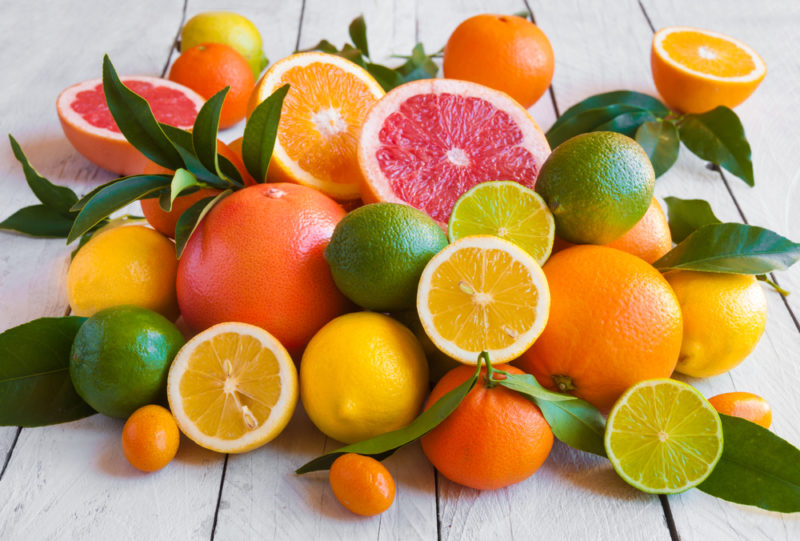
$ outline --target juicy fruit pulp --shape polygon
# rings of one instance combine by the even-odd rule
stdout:
[[[383,201],[404,202],[424,211],[437,221],[446,224],[456,200],[465,192],[478,183],[500,179],[511,180],[533,187],[542,163],[550,150],[541,131],[525,110],[506,95],[474,83],[452,80],[424,80],[405,84],[391,91],[371,109],[364,123],[359,150],[359,161],[366,180],[362,196],[366,202]]]
[[[616,471],[626,482],[645,492],[661,494],[679,493],[698,485],[708,477],[721,456],[723,447],[722,427],[718,414],[697,390],[684,383],[668,379],[656,379],[639,383],[622,395],[609,414],[604,441],[608,457]]]
[[[169,372],[168,393],[170,406],[182,431],[190,438],[203,447],[220,452],[244,452],[263,445],[278,435],[290,420],[297,401],[297,376],[294,364],[283,346],[269,333],[255,326],[239,323],[224,323],[206,330],[190,340],[177,356]]]

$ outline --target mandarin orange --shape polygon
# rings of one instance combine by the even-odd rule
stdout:
[[[636,256],[651,264],[668,252],[672,247],[672,239],[667,219],[657,199],[653,198],[649,207],[645,214],[634,227],[606,246],[618,249]]]
[[[353,453],[347,453],[338,457],[331,466],[329,473],[329,481],[334,494],[339,502],[353,513],[364,516],[374,516],[387,510],[391,505],[395,496],[395,484],[392,476],[385,466],[374,458]]]
[[[130,464],[142,471],[149,472],[160,470],[170,462],[176,454],[179,446],[180,435],[176,422],[169,410],[159,405],[146,405],[133,412],[124,425],[121,439],[123,451]]]
[[[766,428],[770,427],[772,419],[772,412],[769,403],[761,397],[755,394],[747,392],[729,392],[717,395],[708,399],[709,403],[720,413],[743,418]]]

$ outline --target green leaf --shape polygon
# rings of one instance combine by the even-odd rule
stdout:
[[[722,456],[709,477],[696,488],[711,495],[731,502],[759,507],[767,510],[788,513],[800,512],[800,450],[768,430],[752,422],[736,417],[720,414],[723,430],[724,444]]]
[[[636,141],[640,144],[647,154],[653,166],[656,177],[660,176],[672,167],[679,155],[680,142],[679,135],[674,123],[668,120],[644,122],[636,131],[634,136]]]
[[[345,44],[341,50],[336,53],[337,55],[342,57],[362,67],[367,66],[364,60],[362,51],[356,48],[349,44]]]
[[[172,210],[172,205],[177,197],[183,192],[190,188],[202,185],[194,175],[184,169],[180,168],[175,172],[170,185],[169,200],[169,208],[164,210],[168,212]]]
[[[595,127],[594,131],[611,131],[620,133],[632,138],[634,137],[637,130],[643,123],[655,120],[654,115],[649,111],[634,111],[623,113],[600,125]]]
[[[190,237],[201,221],[210,210],[220,201],[231,193],[231,190],[226,190],[214,197],[209,197],[199,200],[190,207],[181,215],[176,224],[175,236],[176,254],[179,259]]]
[[[784,270],[800,259],[800,244],[795,243],[767,229],[738,223],[723,223],[702,226],[691,234],[664,256],[654,263],[655,267],[662,271],[677,269],[740,274],[762,274],[776,270]]]
[[[66,238],[72,226],[74,218],[70,216],[66,216],[50,207],[42,204],[22,208],[0,223],[0,229],[15,231],[21,233],[35,237]]]
[[[650,111],[658,118],[663,118],[669,115],[670,111],[662,102],[655,98],[646,94],[632,91],[620,90],[594,95],[572,106],[558,118],[550,130],[556,129],[564,123],[571,121],[573,117],[587,110],[599,108],[603,108],[614,105],[625,105],[633,108]]]
[[[730,109],[724,106],[719,106],[711,111],[700,114],[687,114],[678,124],[681,140],[689,150],[701,158],[724,168],[743,180],[750,186],[754,186],[754,180],[750,146],[745,136],[744,129],[738,116]]]
[[[191,132],[164,124],[160,124],[166,135],[174,143],[184,162],[185,168],[199,179],[214,188],[223,190],[230,187],[231,183],[228,179],[233,179],[241,184],[241,176],[230,161],[217,153],[217,159],[221,172],[225,173],[225,178],[221,178],[217,173],[210,170],[202,163],[195,153],[193,137]]]
[[[218,176],[222,176],[218,162],[217,145],[220,115],[223,104],[230,87],[226,87],[209,99],[201,108],[195,120],[192,132],[192,141],[194,153],[206,169]]]
[[[75,392],[69,373],[69,362],[72,343],[77,331],[86,318],[78,317],[41,318],[7,330],[0,335],[0,425],[33,427],[72,421],[96,413]]]
[[[554,402],[535,398],[535,402],[542,412],[557,439],[574,448],[601,456],[606,456],[603,439],[605,428],[605,422],[603,416],[594,406],[580,399]]]
[[[600,127],[608,123],[617,117],[626,113],[638,113],[645,112],[643,109],[633,106],[621,104],[617,104],[584,110],[572,116],[563,122],[554,124],[546,134],[549,144],[553,149],[565,141],[579,134],[595,131]]]
[[[354,453],[373,456],[386,456],[398,448],[412,442],[426,434],[442,422],[454,411],[476,383],[480,372],[481,365],[480,360],[472,377],[447,393],[419,415],[413,422],[404,428],[383,434],[367,440],[343,447],[314,459],[296,470],[297,475],[320,470],[328,469],[337,457],[346,453]]]
[[[116,123],[124,137],[136,148],[154,162],[171,170],[175,170],[185,165],[177,149],[165,134],[156,120],[146,100],[132,91],[121,82],[108,56],[105,54],[103,61],[103,86],[106,99],[109,109]]]
[[[363,15],[360,15],[351,22],[348,29],[350,37],[355,47],[361,51],[368,59],[370,56],[366,34],[366,24]]]
[[[62,186],[57,186],[42,176],[32,167],[17,141],[9,133],[9,139],[13,154],[22,166],[25,178],[30,188],[39,201],[45,206],[66,216],[69,216],[71,207],[76,203],[78,199],[75,193],[69,188]]]
[[[672,240],[677,243],[681,242],[692,233],[699,228],[706,225],[722,223],[714,214],[710,205],[707,201],[699,199],[682,199],[675,197],[666,197],[665,199],[668,209],[669,224]]]
[[[414,47],[410,56],[406,57],[406,62],[394,70],[402,76],[402,82],[408,82],[421,79],[434,78],[438,72],[438,66],[432,61],[431,56],[426,54],[422,43],[417,43]]]
[[[492,378],[492,381],[500,385],[523,394],[532,399],[538,399],[557,402],[564,401],[577,400],[577,398],[571,395],[551,391],[543,387],[532,374],[513,374],[499,370],[495,370],[492,372],[504,375],[505,379],[496,379]]]
[[[72,228],[67,239],[67,243],[71,243],[112,213],[131,203],[154,193],[170,185],[172,178],[167,175],[140,175],[125,178],[105,186],[86,202],[75,220]]]
[[[305,49],[298,50],[295,52],[300,52],[319,51],[324,52],[330,54],[337,54],[338,52],[337,47],[327,40],[323,39],[315,45],[309,48]]]
[[[256,107],[249,118],[245,127],[242,144],[242,156],[245,167],[257,182],[265,182],[268,168],[277,135],[283,101],[290,88],[287,83],[275,91]]]
[[[387,92],[403,83],[403,77],[396,71],[380,64],[368,63],[366,65],[366,69],[383,88]]]
[[[85,205],[88,201],[92,199],[96,194],[110,185],[130,178],[131,177],[122,177],[110,181],[97,187],[93,189],[72,205],[70,211],[76,213],[80,211]]]

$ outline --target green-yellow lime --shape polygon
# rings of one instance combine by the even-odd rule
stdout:
[[[720,418],[713,406],[694,388],[682,382],[666,378],[643,381],[631,387],[617,400],[608,417],[604,441],[607,454],[615,470],[627,483],[645,492],[659,494],[679,493],[699,485],[708,477],[719,460],[723,449],[723,436]]]
[[[181,52],[200,44],[208,42],[221,43],[231,46],[244,56],[251,68],[256,79],[269,62],[262,51],[262,39],[256,26],[248,19],[237,13],[221,11],[199,13],[190,18],[181,30],[180,43]]]
[[[461,196],[454,205],[449,222],[449,235],[451,242],[472,235],[494,235],[511,241],[523,248],[541,265],[546,261],[552,250],[554,240],[555,226],[553,216],[542,197],[532,190],[516,182],[510,181],[491,181],[476,185]]]
[[[654,171],[648,156],[636,141],[620,133],[600,131],[578,135],[566,141],[553,150],[543,165],[537,178],[535,189],[545,200],[554,216],[557,235],[567,241],[580,244],[609,244],[631,229],[644,216],[651,202],[655,179]]]

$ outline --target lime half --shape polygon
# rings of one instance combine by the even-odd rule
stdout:
[[[654,379],[638,383],[626,391],[615,404],[608,417],[604,442],[608,457],[617,473],[629,484],[645,492],[660,494],[680,493],[698,485],[708,477],[719,460],[723,449],[723,436],[720,418],[709,402],[693,387],[673,379]]]
[[[467,236],[478,235],[492,235],[511,241],[525,250],[541,265],[546,261],[552,251],[555,229],[554,218],[543,198],[532,190],[516,182],[510,181],[492,181],[479,184],[463,194],[454,205],[449,222],[449,234],[451,242]]]

